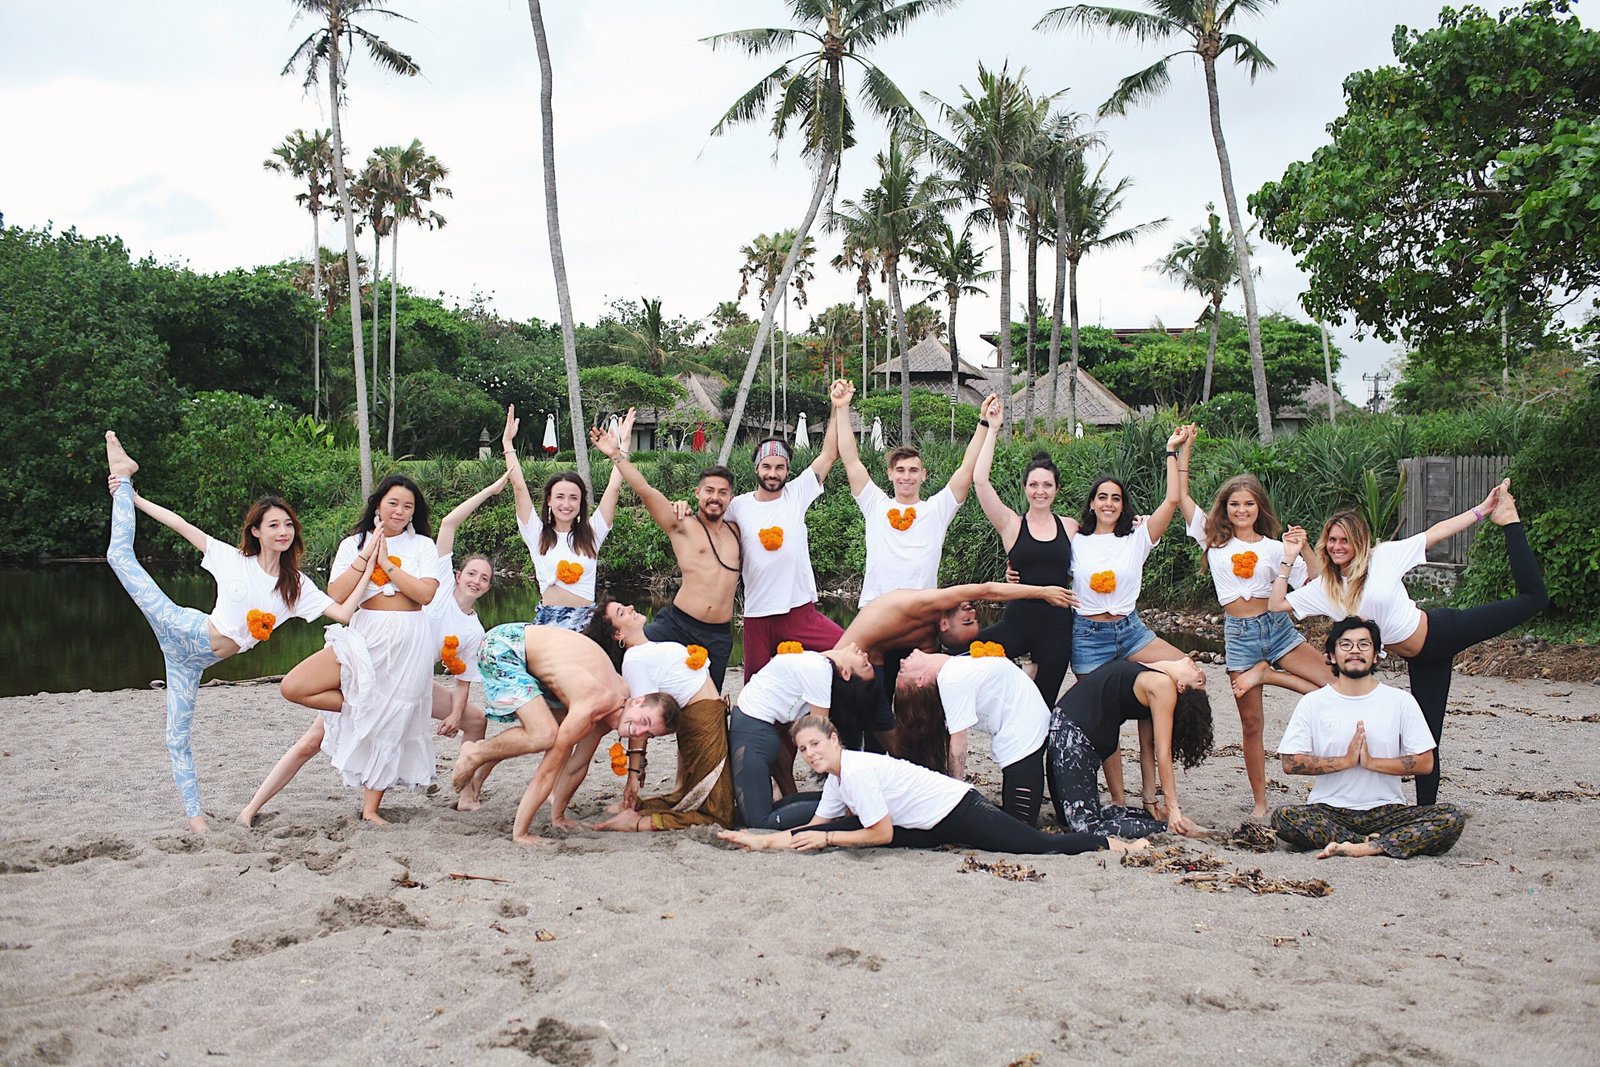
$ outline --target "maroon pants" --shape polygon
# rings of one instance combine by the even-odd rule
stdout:
[[[746,616],[743,621],[743,648],[744,678],[746,682],[773,657],[780,642],[798,640],[807,651],[826,651],[834,648],[842,637],[844,629],[820,612],[813,602],[793,608],[783,614],[757,617]]]

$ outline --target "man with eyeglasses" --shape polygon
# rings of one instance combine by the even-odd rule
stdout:
[[[1435,741],[1416,701],[1408,692],[1380,684],[1372,674],[1382,642],[1377,622],[1350,616],[1334,624],[1324,647],[1334,677],[1331,684],[1300,699],[1278,748],[1284,773],[1318,775],[1307,804],[1279,807],[1272,812],[1272,824],[1280,839],[1295,849],[1320,849],[1316,857],[1385,855],[1395,858],[1443,854],[1453,846],[1465,828],[1465,815],[1452,804],[1407,806],[1401,786],[1401,777],[1425,773],[1433,767]]]

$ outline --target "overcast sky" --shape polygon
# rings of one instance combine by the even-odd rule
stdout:
[[[284,0],[54,0],[45,4],[0,0],[0,103],[10,164],[0,174],[0,208],[7,224],[119,234],[133,251],[216,271],[308,255],[310,219],[293,201],[298,182],[263,170],[262,162],[292,129],[327,125],[325,101],[278,72],[312,27]],[[787,6],[777,0],[545,0],[544,11],[555,64],[557,151],[563,234],[576,315],[593,322],[610,299],[660,296],[668,314],[699,318],[738,291],[739,248],[759,233],[797,226],[806,205],[811,177],[789,145],[776,160],[765,120],[714,140],[707,133],[729,104],[776,63],[710,48],[699,39],[729,29],[787,24]],[[454,198],[435,204],[449,224],[435,233],[406,230],[400,246],[402,283],[461,301],[481,290],[509,317],[557,318],[546,238],[538,147],[538,69],[526,4],[518,0],[390,0],[415,22],[373,19],[366,24],[421,63],[422,76],[399,80],[356,58],[343,123],[347,156],[358,166],[374,146],[419,139],[448,166]],[[1391,62],[1394,26],[1435,26],[1440,3],[1414,0],[1289,0],[1242,27],[1278,65],[1254,84],[1230,64],[1220,75],[1222,114],[1240,200],[1327,141],[1324,126],[1342,111],[1341,81],[1350,72]],[[1134,179],[1119,224],[1169,217],[1171,224],[1127,249],[1090,255],[1079,271],[1082,318],[1109,327],[1191,323],[1198,301],[1145,268],[1222,200],[1200,69],[1188,58],[1176,61],[1168,94],[1126,116],[1099,123],[1113,157],[1107,174]],[[1062,104],[1091,115],[1120,79],[1161,54],[1118,39],[1031,30],[1050,4],[1010,0],[968,0],[951,11],[925,18],[872,56],[905,92],[955,102],[983,64],[1025,69],[1035,93],[1068,90]],[[1286,251],[1259,246],[1261,308],[1298,314],[1303,281]],[[1334,331],[1348,357],[1341,385],[1354,400],[1368,395],[1362,377],[1395,356],[1390,346]],[[808,311],[790,315],[796,329],[813,310],[854,297],[853,280],[825,266],[838,249],[836,237],[818,232],[821,262]],[[845,160],[841,194],[854,198],[872,181],[883,132],[862,118],[858,146]],[[999,317],[992,297],[964,300],[959,324],[964,355],[992,351],[976,337]],[[1015,241],[1015,303],[1024,299],[1019,239]],[[997,267],[998,251],[991,233],[979,237]],[[343,245],[325,216],[324,244]]]

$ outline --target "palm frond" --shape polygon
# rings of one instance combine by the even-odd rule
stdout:
[[[1048,11],[1033,28],[1040,32],[1079,28],[1090,31],[1103,30],[1141,42],[1162,40],[1185,32],[1186,26],[1176,19],[1159,14],[1105,6],[1077,4]]]
[[[1236,63],[1247,67],[1250,78],[1254,80],[1260,72],[1275,70],[1275,64],[1259,48],[1253,41],[1238,34],[1227,34],[1221,39],[1219,55],[1233,54]]]
[[[1122,79],[1110,98],[1101,105],[1097,111],[1099,117],[1125,114],[1128,108],[1150,97],[1158,95],[1167,88],[1171,81],[1169,65],[1171,59],[1184,53],[1180,51],[1169,54],[1143,70]]]
[[[702,42],[710,45],[713,50],[720,48],[736,48],[752,56],[758,56],[790,47],[804,31],[787,28],[752,28],[721,33],[702,38]],[[816,38],[815,34],[806,33],[805,36]]]
[[[851,35],[858,47],[868,47],[903,31],[911,22],[925,14],[955,6],[960,0],[904,0],[900,3],[888,5],[881,3],[858,3],[855,11],[845,21],[854,25]],[[878,8],[875,13],[870,8]]]
[[[710,136],[720,136],[730,127],[752,120],[762,111],[773,90],[790,77],[790,66],[793,60],[788,60],[765,76],[737,100],[729,108],[710,131]]]
[[[376,64],[394,74],[409,76],[414,76],[420,73],[420,67],[411,56],[395,48],[372,33],[362,28],[352,26],[350,31],[362,40],[370,56]]]
[[[851,56],[862,68],[861,94],[869,112],[888,121],[892,137],[907,122],[921,122],[913,104],[900,88],[877,66],[857,57]]]

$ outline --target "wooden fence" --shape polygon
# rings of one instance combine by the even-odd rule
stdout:
[[[1400,463],[1406,479],[1406,491],[1402,504],[1399,537],[1408,537],[1424,531],[1434,523],[1466,511],[1480,503],[1494,485],[1502,479],[1511,462],[1508,456],[1467,456],[1435,457],[1404,458]],[[1431,547],[1427,554],[1428,562],[1464,565],[1476,532],[1476,526]]]

